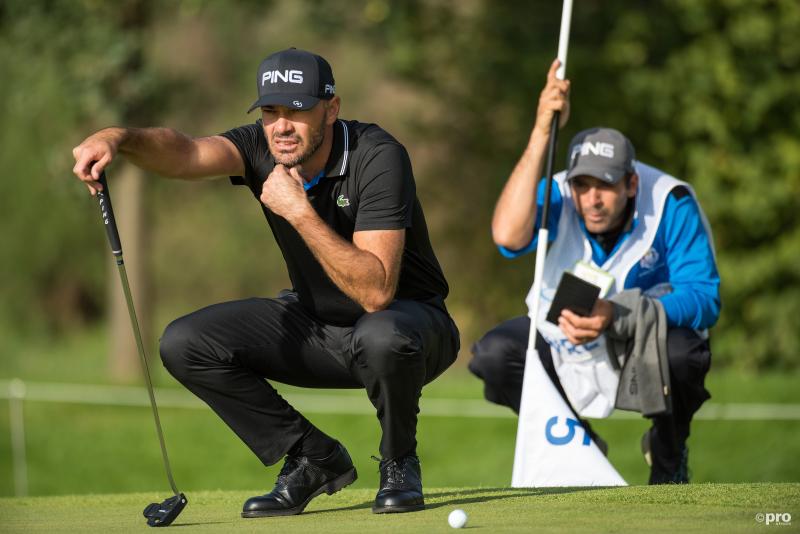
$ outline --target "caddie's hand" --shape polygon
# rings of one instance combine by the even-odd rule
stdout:
[[[559,124],[559,128],[563,128],[568,121],[570,109],[569,98],[570,84],[570,80],[561,80],[556,77],[556,72],[560,65],[560,61],[557,59],[552,63],[547,75],[547,81],[545,86],[540,95],[534,132],[545,136],[549,136],[553,115],[555,111],[560,111]]]
[[[559,327],[573,345],[579,345],[591,342],[600,336],[613,319],[613,306],[608,300],[598,299],[595,304],[590,316],[582,317],[566,309],[563,310],[559,318]]]
[[[76,162],[72,172],[84,183],[93,196],[103,188],[98,181],[104,169],[116,156],[120,140],[119,133],[110,128],[96,133],[87,138],[79,145],[74,148],[72,152]]]
[[[277,164],[269,175],[263,185],[260,201],[274,213],[284,218],[291,223],[294,218],[302,215],[310,205],[303,186],[304,180],[299,170],[295,167],[289,169],[283,165]]]

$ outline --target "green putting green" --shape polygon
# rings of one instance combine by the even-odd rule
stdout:
[[[417,513],[374,515],[370,511],[374,490],[346,489],[332,496],[322,496],[314,500],[303,514],[291,517],[244,519],[238,517],[242,503],[253,491],[197,492],[188,494],[189,504],[171,527],[189,527],[178,532],[260,532],[301,533],[451,532],[446,518],[453,509],[460,508],[468,514],[467,528],[493,532],[748,532],[774,525],[783,533],[800,531],[800,484],[705,484],[657,487],[524,489],[502,488],[430,488],[426,492],[427,509]],[[148,503],[169,496],[163,492],[126,494],[20,498],[0,498],[0,514],[3,532],[60,532],[103,533],[144,531],[148,528],[140,512]],[[790,524],[764,524],[770,513],[791,518]]]

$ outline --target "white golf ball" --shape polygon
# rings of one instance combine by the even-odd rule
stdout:
[[[468,516],[464,511],[460,509],[456,509],[451,512],[448,517],[448,521],[449,525],[453,528],[461,528],[465,526],[467,522]]]

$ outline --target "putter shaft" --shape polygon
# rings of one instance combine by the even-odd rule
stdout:
[[[161,449],[164,464],[169,483],[175,495],[179,495],[180,493],[174,481],[165,444],[158,411],[150,376],[149,367],[132,298],[126,271],[121,251],[115,257],[127,305],[137,347],[143,370],[154,418],[157,433]]]

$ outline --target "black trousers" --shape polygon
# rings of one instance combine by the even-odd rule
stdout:
[[[711,355],[708,340],[703,339],[693,330],[686,328],[673,328],[668,330],[667,347],[672,395],[672,414],[654,417],[651,438],[653,465],[651,473],[651,482],[673,473],[680,463],[683,449],[690,432],[690,425],[693,415],[710,396],[704,385],[704,380],[710,366]],[[506,406],[519,413],[525,362],[530,326],[530,317],[522,316],[505,321],[487,333],[472,346],[473,357],[469,365],[470,371],[483,380],[485,398],[491,402]],[[536,348],[544,368],[565,401],[569,403],[555,371],[549,346],[541,336],[537,335]]]
[[[267,466],[278,462],[312,425],[264,379],[310,388],[364,388],[376,409],[382,432],[380,452],[384,458],[395,458],[415,451],[418,403],[423,385],[437,377],[455,360],[459,347],[459,335],[454,322],[442,308],[417,301],[396,300],[385,310],[364,315],[351,327],[340,327],[323,324],[304,309],[294,293],[285,293],[277,299],[255,298],[212,305],[176,320],[166,328],[160,344],[162,361],[170,373],[186,387],[209,405]]]

